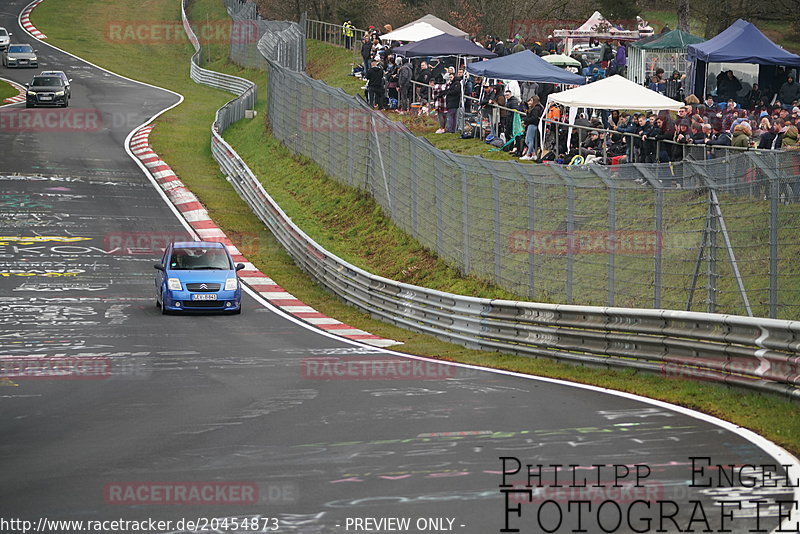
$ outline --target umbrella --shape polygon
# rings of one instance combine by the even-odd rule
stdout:
[[[576,67],[581,68],[581,63],[577,60],[571,57],[561,54],[554,54],[550,55],[542,56],[542,59],[553,65],[565,67],[566,66]]]

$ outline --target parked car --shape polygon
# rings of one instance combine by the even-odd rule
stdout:
[[[55,71],[43,71],[38,74],[41,76],[56,76],[60,77],[63,81],[66,88],[67,97],[71,99],[71,83],[72,79],[68,78],[64,71],[59,71],[53,70]]]
[[[0,27],[0,51],[3,51],[7,49],[10,43],[10,37],[12,34],[8,32],[4,27]]]
[[[9,44],[7,49],[3,52],[3,66],[10,68],[13,67],[38,67],[38,60],[36,52],[31,45],[25,44]]]
[[[26,107],[30,108],[43,105],[67,107],[69,103],[69,98],[68,89],[61,77],[57,76],[38,75],[33,77],[32,81],[26,84],[27,89],[26,94]]]
[[[237,314],[241,312],[241,290],[236,271],[244,268],[244,264],[234,264],[226,247],[219,242],[173,242],[166,248],[160,263],[153,265],[157,272],[155,279],[156,305],[164,314],[181,311],[225,311]]]

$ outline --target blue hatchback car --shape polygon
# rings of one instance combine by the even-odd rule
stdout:
[[[164,314],[181,311],[224,311],[236,314],[241,313],[241,287],[236,273],[245,266],[240,263],[235,265],[227,249],[222,243],[197,241],[199,242],[172,242],[166,249],[160,263],[153,265],[157,272],[155,279],[156,304]]]

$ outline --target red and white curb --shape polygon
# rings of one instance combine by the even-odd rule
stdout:
[[[4,99],[3,102],[8,103],[20,103],[26,101],[26,88],[23,86],[13,81],[4,78],[0,78],[3,81],[9,84],[18,91],[18,95]]]
[[[290,315],[329,333],[379,347],[388,347],[402,343],[397,341],[383,338],[352,327],[325,315],[305,304],[283,289],[246,259],[226,235],[209,216],[206,210],[194,194],[186,188],[168,165],[152,149],[149,143],[149,135],[153,128],[153,125],[141,128],[131,137],[130,148],[133,154],[142,162],[176,208],[203,240],[220,242],[224,244],[236,262],[244,263],[245,268],[239,272],[239,277],[253,290],[273,305]]]
[[[45,39],[48,37],[37,29],[30,21],[30,15],[33,9],[44,0],[37,0],[30,4],[22,13],[20,17],[20,21],[23,27],[33,36],[38,39]]]

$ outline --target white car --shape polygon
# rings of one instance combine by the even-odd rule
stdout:
[[[4,27],[0,27],[0,51],[6,50],[10,43],[10,37],[12,34],[8,32]]]

